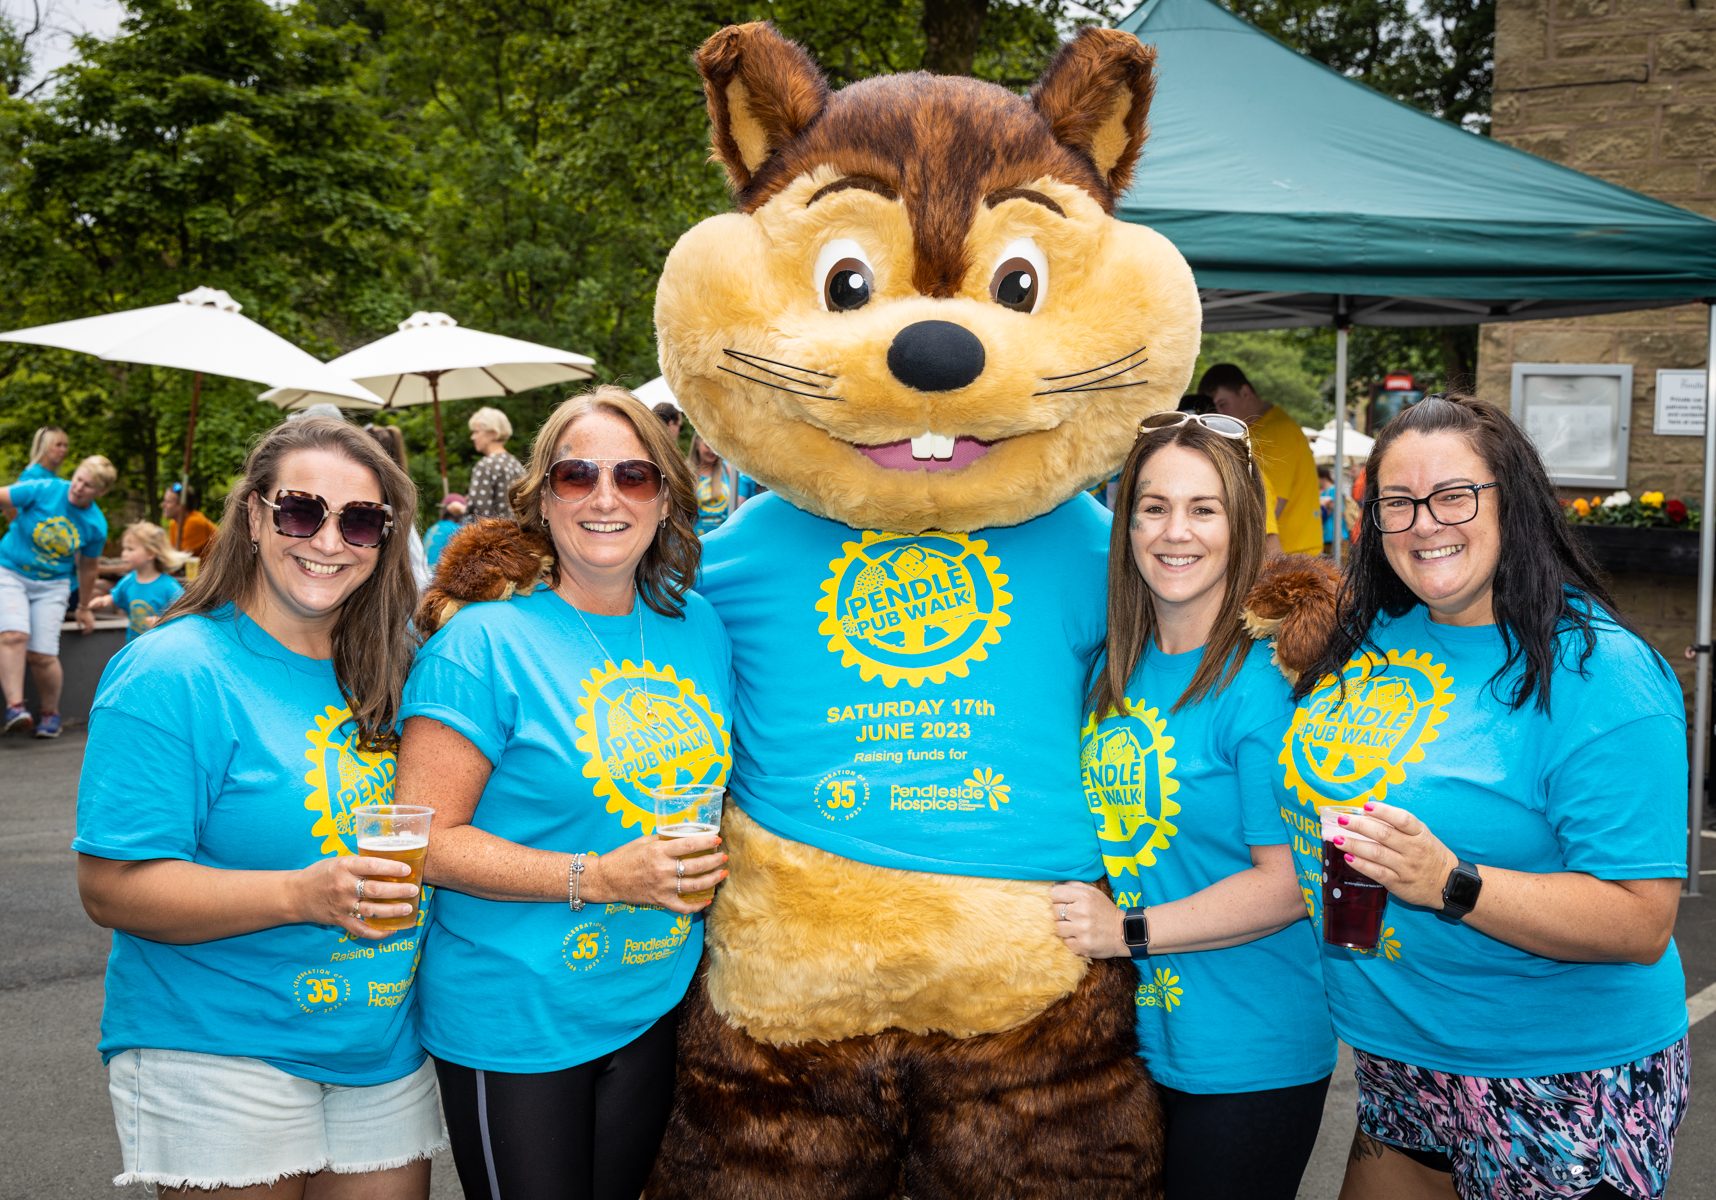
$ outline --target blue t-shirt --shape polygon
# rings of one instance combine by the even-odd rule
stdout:
[[[51,580],[75,576],[75,557],[80,551],[85,557],[100,558],[108,533],[107,519],[95,502],[81,508],[69,502],[70,481],[48,478],[13,484],[8,492],[18,514],[0,541],[0,565],[32,579]]]
[[[1126,687],[1126,715],[1087,716],[1081,750],[1081,772],[1115,902],[1125,908],[1178,900],[1252,866],[1248,848],[1287,842],[1269,779],[1292,705],[1287,683],[1261,644],[1253,648],[1228,687],[1172,712],[1202,660],[1202,649],[1171,655],[1149,646]],[[1142,978],[1135,997],[1140,1050],[1155,1077],[1168,1087],[1200,1094],[1243,1092],[1291,1086],[1323,1078],[1333,1070],[1336,1051],[1313,933],[1306,922],[1299,922],[1245,945],[1190,953],[1153,955],[1137,963]]]
[[[39,462],[32,462],[24,469],[19,478],[18,482],[37,480],[55,479],[59,477]]]
[[[213,614],[179,617],[121,649],[104,673],[92,711],[78,799],[75,851],[120,861],[175,859],[231,870],[292,870],[356,850],[350,820],[353,805],[392,801],[395,756],[362,749],[330,662],[296,655],[230,605]],[[423,1057],[411,993],[419,946],[418,927],[378,941],[352,940],[338,927],[296,923],[202,943],[175,945],[113,931],[100,1045],[104,1059],[131,1048],[156,1048],[258,1058],[294,1076],[345,1086],[396,1080],[416,1069]]]
[[[1552,688],[1552,717],[1531,704],[1510,711],[1511,677],[1494,689],[1489,681],[1507,657],[1497,626],[1457,627],[1431,622],[1420,605],[1396,620],[1380,616],[1371,633],[1378,652],[1357,655],[1341,673],[1352,686],[1343,702],[1335,678],[1326,678],[1299,704],[1280,751],[1281,808],[1298,857],[1306,901],[1321,936],[1321,847],[1317,805],[1378,800],[1410,811],[1455,854],[1478,865],[1538,873],[1575,871],[1610,880],[1684,877],[1687,761],[1684,703],[1678,684],[1658,655],[1633,635],[1600,617],[1597,649],[1579,675],[1576,637],[1565,634]],[[1340,1038],[1369,1052],[1432,1069],[1477,1076],[1532,1076],[1598,1069],[1637,1059],[1675,1042],[1688,1028],[1681,961],[1673,944],[1656,964],[1562,962],[1533,954],[1389,896],[1380,948],[1366,953],[1323,945],[1324,973]]]
[[[430,526],[423,538],[423,547],[427,566],[433,571],[451,535],[460,528],[460,523],[448,518],[442,518]]]
[[[698,507],[695,529],[699,535],[707,534],[720,526],[732,512],[734,497],[728,473],[723,471],[717,480],[698,475],[696,486]]]
[[[151,619],[159,618],[183,590],[182,584],[170,576],[161,574],[147,584],[139,582],[134,571],[124,576],[112,589],[111,597],[117,611],[125,614],[128,619],[127,642],[131,641],[152,627]]]
[[[646,789],[665,783],[725,783],[731,763],[728,718],[732,663],[727,637],[709,604],[687,593],[683,619],[667,619],[641,603],[627,616],[584,615],[546,587],[525,597],[466,606],[423,646],[406,686],[403,715],[432,718],[467,738],[493,766],[471,821],[474,827],[530,848],[565,853],[610,851],[654,829],[653,804]],[[701,955],[704,918],[618,903],[588,906],[574,914],[564,902],[504,902],[441,889],[420,979],[424,1045],[437,1057],[478,1069],[542,1073],[588,1062],[633,1041],[683,997]]]
[[[772,493],[748,502],[705,542],[702,590],[728,626],[738,678],[734,791],[748,814],[773,833],[860,861],[901,869],[1009,879],[1096,879],[1102,867],[1077,776],[1077,746],[1086,668],[1103,637],[1108,514],[1083,494],[1030,523],[973,534],[864,532],[803,512]]]

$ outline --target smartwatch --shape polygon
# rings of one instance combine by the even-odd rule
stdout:
[[[1149,940],[1149,930],[1146,907],[1123,909],[1123,939],[1133,959],[1141,959],[1150,957]]]
[[[1451,871],[1442,891],[1443,906],[1441,911],[1442,915],[1456,921],[1462,920],[1474,909],[1480,894],[1483,881],[1474,864],[1462,858]]]

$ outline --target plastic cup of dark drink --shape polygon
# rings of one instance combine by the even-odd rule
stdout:
[[[1323,939],[1329,944],[1357,950],[1373,950],[1379,945],[1388,892],[1382,885],[1364,875],[1346,860],[1347,845],[1335,845],[1333,839],[1339,837],[1346,843],[1371,840],[1338,823],[1340,816],[1364,815],[1361,805],[1322,805],[1318,809],[1322,824],[1323,880]]]

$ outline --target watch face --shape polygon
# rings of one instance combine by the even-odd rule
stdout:
[[[1475,873],[1462,869],[1456,869],[1450,876],[1444,890],[1444,900],[1446,905],[1469,911],[1475,906],[1481,889],[1481,878]]]
[[[1148,925],[1146,915],[1141,913],[1127,913],[1123,919],[1123,937],[1126,944],[1133,947],[1148,945]]]

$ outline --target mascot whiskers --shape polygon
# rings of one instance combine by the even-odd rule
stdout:
[[[1077,772],[1081,698],[1103,631],[1107,515],[1082,492],[1117,469],[1143,416],[1179,400],[1198,351],[1200,307],[1189,267],[1164,238],[1111,216],[1144,146],[1155,55],[1128,34],[1088,29],[1062,50],[1027,98],[969,79],[914,74],[870,79],[833,93],[806,52],[759,23],[722,30],[699,50],[716,150],[738,204],[687,232],[668,259],[655,308],[664,373],[698,430],[726,459],[771,488],[707,541],[702,587],[732,634],[738,691],[732,801],[723,825],[733,869],[710,914],[706,974],[686,1002],[676,1109],[648,1195],[654,1200],[710,1197],[1127,1197],[1158,1195],[1161,1123],[1150,1081],[1135,1054],[1133,966],[1073,956],[1054,934],[1049,885],[1104,874]]]

